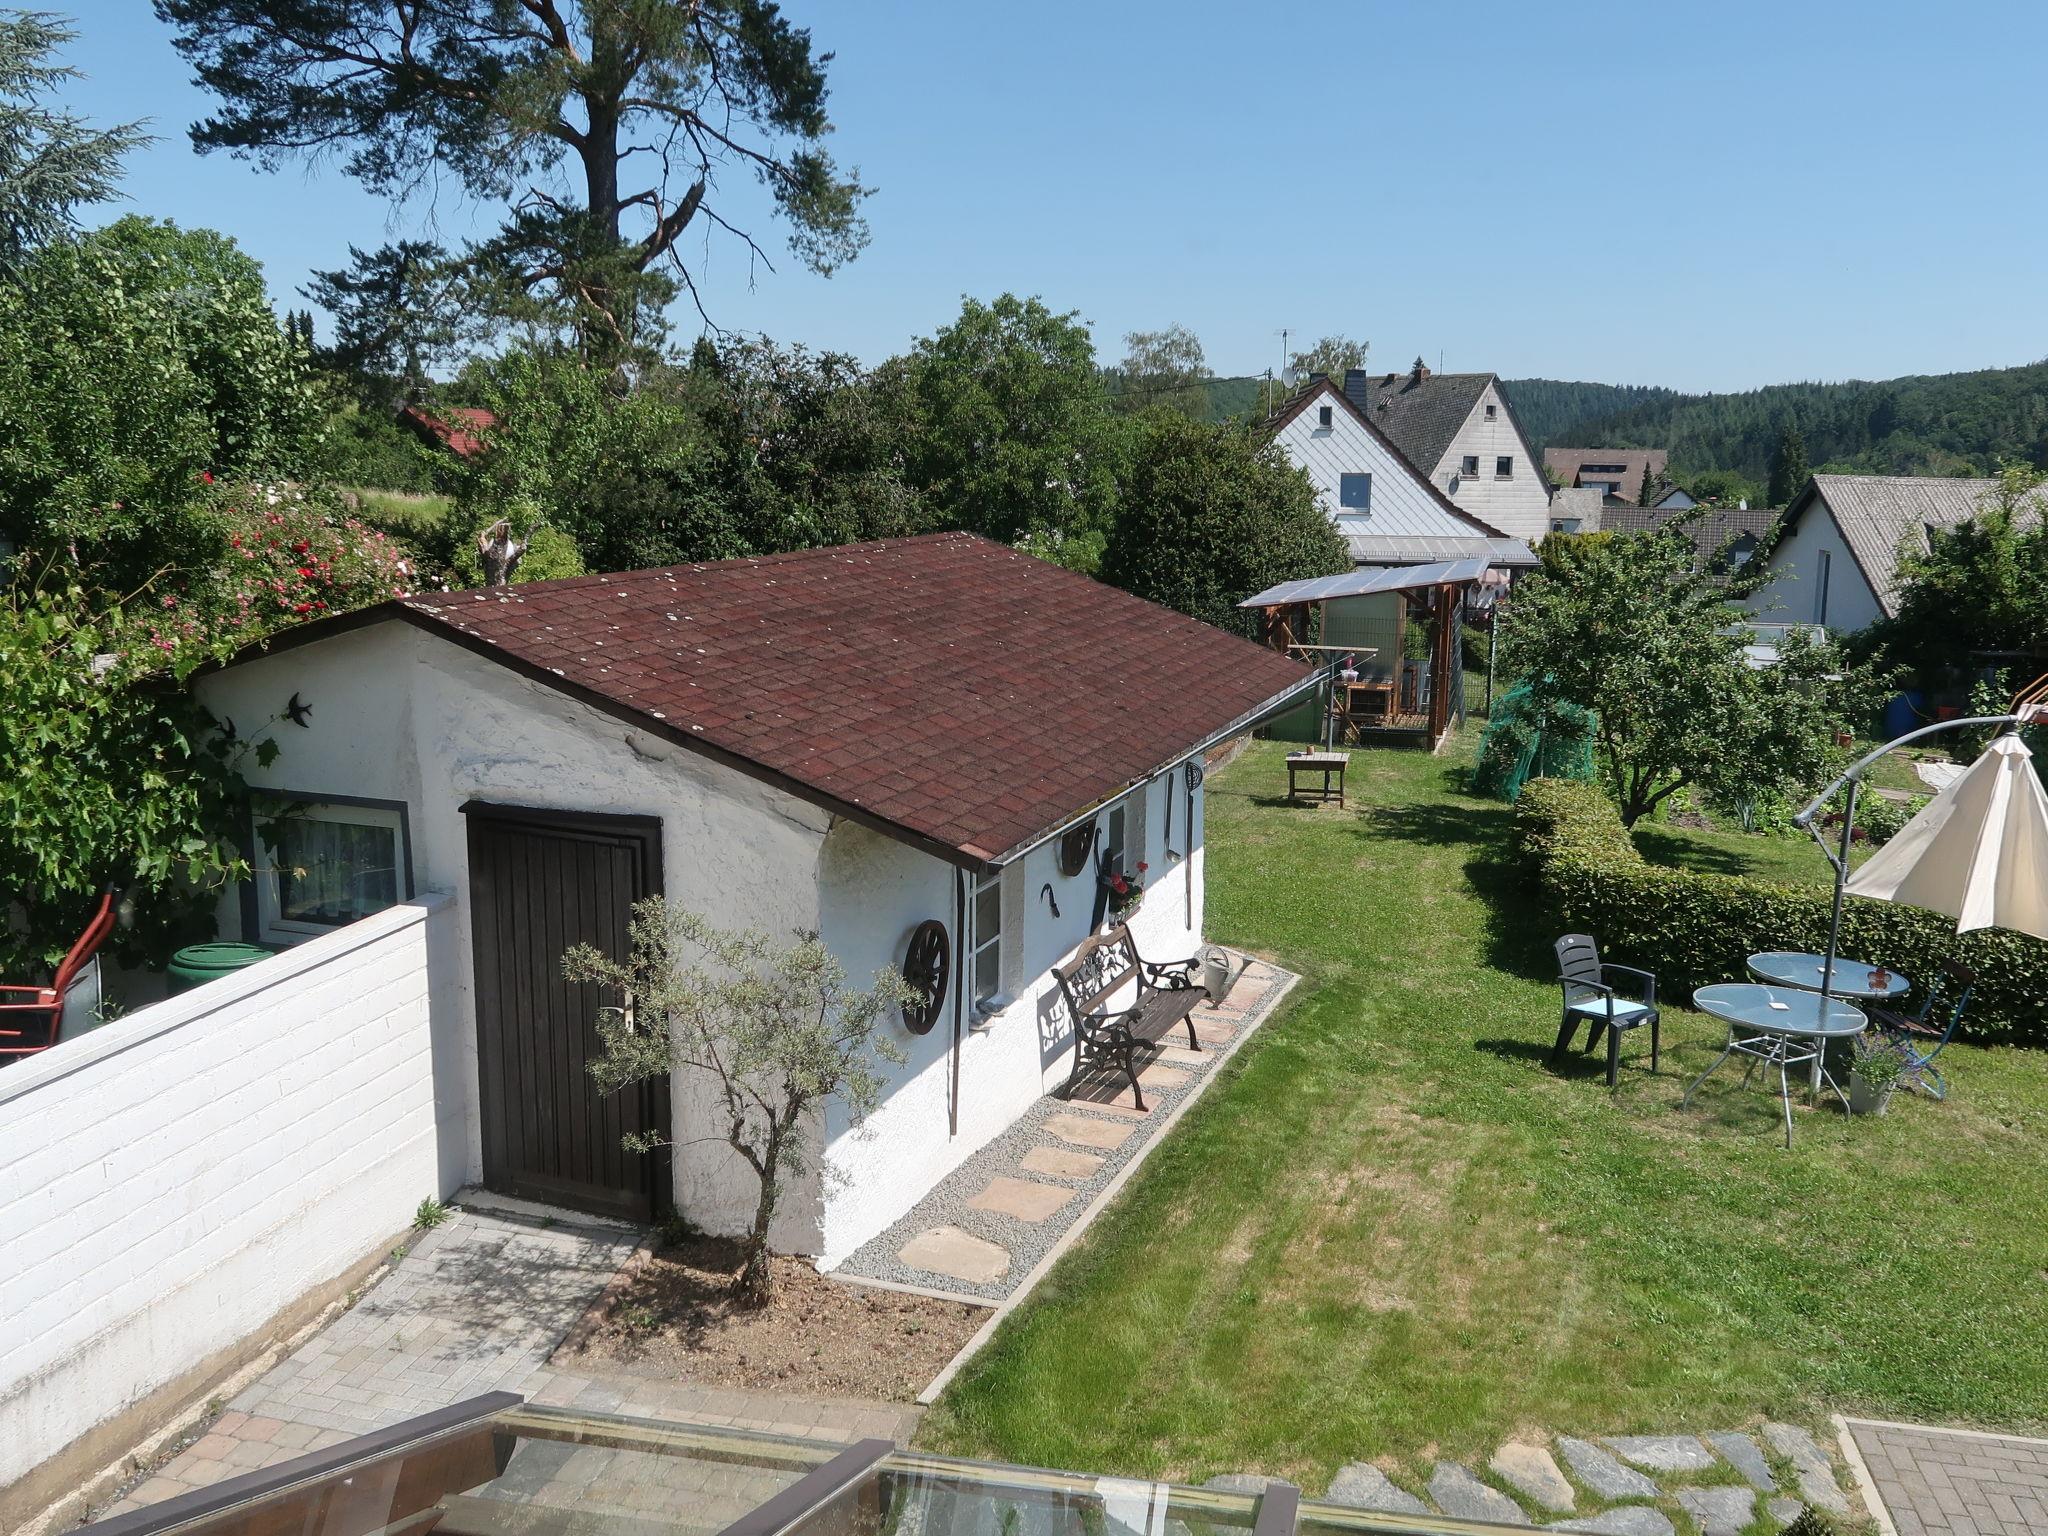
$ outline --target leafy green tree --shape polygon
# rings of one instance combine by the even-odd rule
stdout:
[[[1196,420],[1206,420],[1210,409],[1208,383],[1214,373],[1207,367],[1200,339],[1184,326],[1173,324],[1160,331],[1128,333],[1124,338],[1127,351],[1123,362],[1111,375],[1113,408],[1125,413],[1157,408],[1173,410]]]
[[[1140,596],[1239,634],[1255,635],[1256,619],[1235,605],[1276,582],[1341,572],[1351,567],[1347,547],[1319,506],[1312,483],[1269,440],[1239,425],[1203,425],[1162,413],[1144,421],[1125,490],[1123,509],[1110,536],[1101,569],[1102,579]]]
[[[987,305],[969,298],[956,321],[918,344],[906,362],[906,477],[925,497],[934,526],[971,530],[1009,544],[1030,536],[1058,542],[1102,534],[1111,520],[1127,440],[1124,426],[1109,412],[1088,329],[1075,313],[1055,314],[1039,300],[1004,295]]]
[[[1824,783],[1834,759],[1833,735],[1870,682],[1848,668],[1836,648],[1800,631],[1786,638],[1776,665],[1759,669],[1747,665],[1730,600],[1752,590],[1759,576],[1695,571],[1690,540],[1661,529],[1653,533],[1584,535],[1544,541],[1541,568],[1520,583],[1498,629],[1505,667],[1523,679],[1543,707],[1576,706],[1595,715],[1601,772],[1625,824],[1632,825],[1681,790],[1694,785],[1720,805],[1734,806]]]
[[[851,987],[841,964],[814,932],[783,945],[758,932],[720,930],[698,915],[668,908],[658,896],[635,904],[627,961],[615,961],[588,944],[574,947],[562,959],[568,980],[602,986],[633,1006],[605,1008],[596,1024],[605,1054],[590,1064],[597,1091],[605,1093],[684,1070],[701,1077],[712,1091],[717,1132],[755,1175],[759,1194],[732,1293],[744,1306],[764,1306],[773,1296],[768,1240],[774,1215],[789,1180],[813,1165],[819,1112],[836,1101],[855,1130],[880,1103],[885,1066],[907,1059],[890,1034],[895,1017],[913,993],[894,971],[880,970],[867,991]],[[628,1137],[628,1149],[647,1152],[663,1145],[659,1136]]]
[[[461,333],[458,311],[462,296],[447,251],[432,242],[405,240],[368,253],[352,245],[348,268],[314,272],[304,294],[333,315],[334,342],[318,353],[321,362],[348,377],[362,405],[387,414],[430,389],[434,364],[448,358]],[[311,351],[310,314],[303,339]]]
[[[47,13],[0,11],[0,273],[14,273],[30,253],[61,238],[73,228],[75,209],[113,197],[123,156],[149,138],[134,124],[96,130],[78,116],[44,104],[45,98],[79,73],[51,62],[51,56],[77,35],[69,24]]]
[[[154,593],[124,611],[58,568],[12,584],[0,598],[0,888],[7,890],[15,920],[0,926],[0,970],[17,982],[51,968],[86,925],[105,882],[128,889],[135,913],[134,927],[115,932],[112,953],[158,965],[179,945],[212,936],[213,908],[224,882],[248,873],[236,840],[249,800],[238,766],[245,753],[267,763],[278,749],[260,729],[229,742],[181,685],[182,673],[204,657],[203,649],[184,649],[173,672],[163,671]]]
[[[1788,424],[1781,433],[1771,462],[1768,488],[1769,504],[1774,507],[1785,507],[1804,487],[1811,475],[1804,440],[1797,426]]]
[[[1901,557],[1897,614],[1870,626],[1858,643],[1890,663],[1930,677],[1949,667],[1967,665],[1986,652],[2048,653],[2048,477],[2028,466],[2009,464],[1973,519],[1950,528],[1930,530],[1925,553],[1909,541]]]
[[[1322,373],[1341,383],[1347,370],[1366,368],[1368,361],[1369,343],[1336,334],[1321,337],[1306,350],[1290,354],[1289,369],[1298,380],[1305,380],[1313,373]]]
[[[632,0],[448,0],[394,6],[389,0],[153,0],[221,110],[191,128],[194,146],[252,157],[269,167],[299,155],[339,155],[344,169],[378,194],[401,195],[445,175],[481,202],[507,205],[501,227],[466,253],[484,286],[508,312],[566,324],[588,349],[608,355],[647,344],[677,283],[695,292],[683,254],[698,232],[724,231],[764,264],[768,256],[719,184],[742,176],[764,183],[787,227],[790,248],[811,269],[825,273],[857,254],[867,237],[859,178],[839,171],[828,151],[826,54],[770,0],[710,0],[688,5]]]
[[[130,217],[83,237],[45,247],[28,259],[16,280],[0,286],[0,532],[18,547],[48,552],[74,546],[97,580],[126,591],[167,565],[191,576],[217,557],[224,532],[209,489],[215,481],[299,478],[308,463],[320,423],[303,352],[283,331],[269,306],[258,267],[223,235]]]

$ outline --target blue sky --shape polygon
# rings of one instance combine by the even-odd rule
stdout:
[[[828,281],[787,260],[756,274],[728,243],[694,252],[719,323],[879,360],[948,320],[964,294],[1031,293],[1091,320],[1105,361],[1120,356],[1122,333],[1180,322],[1197,331],[1218,373],[1256,372],[1279,357],[1279,328],[1368,338],[1375,365],[1400,366],[1420,352],[1432,366],[1721,390],[1803,378],[1879,377],[2031,362],[2048,355],[2048,117],[2039,108],[2048,8],[2032,1],[1709,4],[1376,0],[1261,6],[1133,0],[998,6],[978,0],[784,0],[787,11],[839,57],[831,72],[836,154],[873,184],[871,248]],[[89,74],[70,99],[95,119],[150,118],[160,141],[131,161],[123,208],[224,229],[262,261],[279,300],[291,302],[309,270],[430,224],[458,240],[479,218],[455,193],[394,211],[330,167],[267,173],[222,155],[195,156],[183,129],[209,106],[142,0],[69,0],[82,34],[68,60]]]

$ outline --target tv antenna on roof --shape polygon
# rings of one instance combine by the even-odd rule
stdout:
[[[1275,332],[1282,341],[1280,367],[1277,377],[1284,380],[1289,364],[1288,342],[1292,328],[1282,327]],[[1273,388],[1276,375],[1268,373],[1267,411],[1270,416],[1274,408]]]

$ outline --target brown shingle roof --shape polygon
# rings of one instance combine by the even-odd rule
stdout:
[[[1654,477],[1661,477],[1668,467],[1668,452],[1662,449],[1614,448],[1569,448],[1551,447],[1544,450],[1543,458],[1545,470],[1564,486],[1576,486],[1586,464],[1620,465],[1619,472],[1599,474],[1599,480],[1618,480],[1625,498],[1633,502],[1640,493],[1645,467],[1649,467]]]
[[[402,617],[610,712],[961,862],[998,860],[1155,772],[1304,683],[1309,669],[1275,652],[1017,551],[968,534],[951,534],[406,599],[279,637],[316,639],[337,625]]]

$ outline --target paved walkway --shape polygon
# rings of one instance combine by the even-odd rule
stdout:
[[[1098,1196],[1154,1146],[1181,1105],[1201,1093],[1222,1061],[1271,1014],[1296,977],[1264,961],[1249,961],[1220,1005],[1198,1005],[1193,1016],[1198,1049],[1188,1048],[1186,1031],[1178,1029],[1139,1072],[1146,1108],[1140,1111],[1123,1071],[1100,1069],[1081,1079],[1072,1093],[1046,1097],[932,1189],[910,1212],[847,1258],[834,1273],[910,1285],[981,1304],[1013,1297],[1042,1259],[1084,1223]]]
[[[528,1391],[543,1362],[635,1248],[638,1234],[461,1210],[415,1242],[391,1272],[358,1303],[236,1397],[203,1436],[103,1515],[160,1501],[487,1391]]]
[[[1848,1419],[1849,1432],[1899,1536],[2037,1536],[2048,1531],[2048,1440],[1964,1432],[1928,1427]]]

